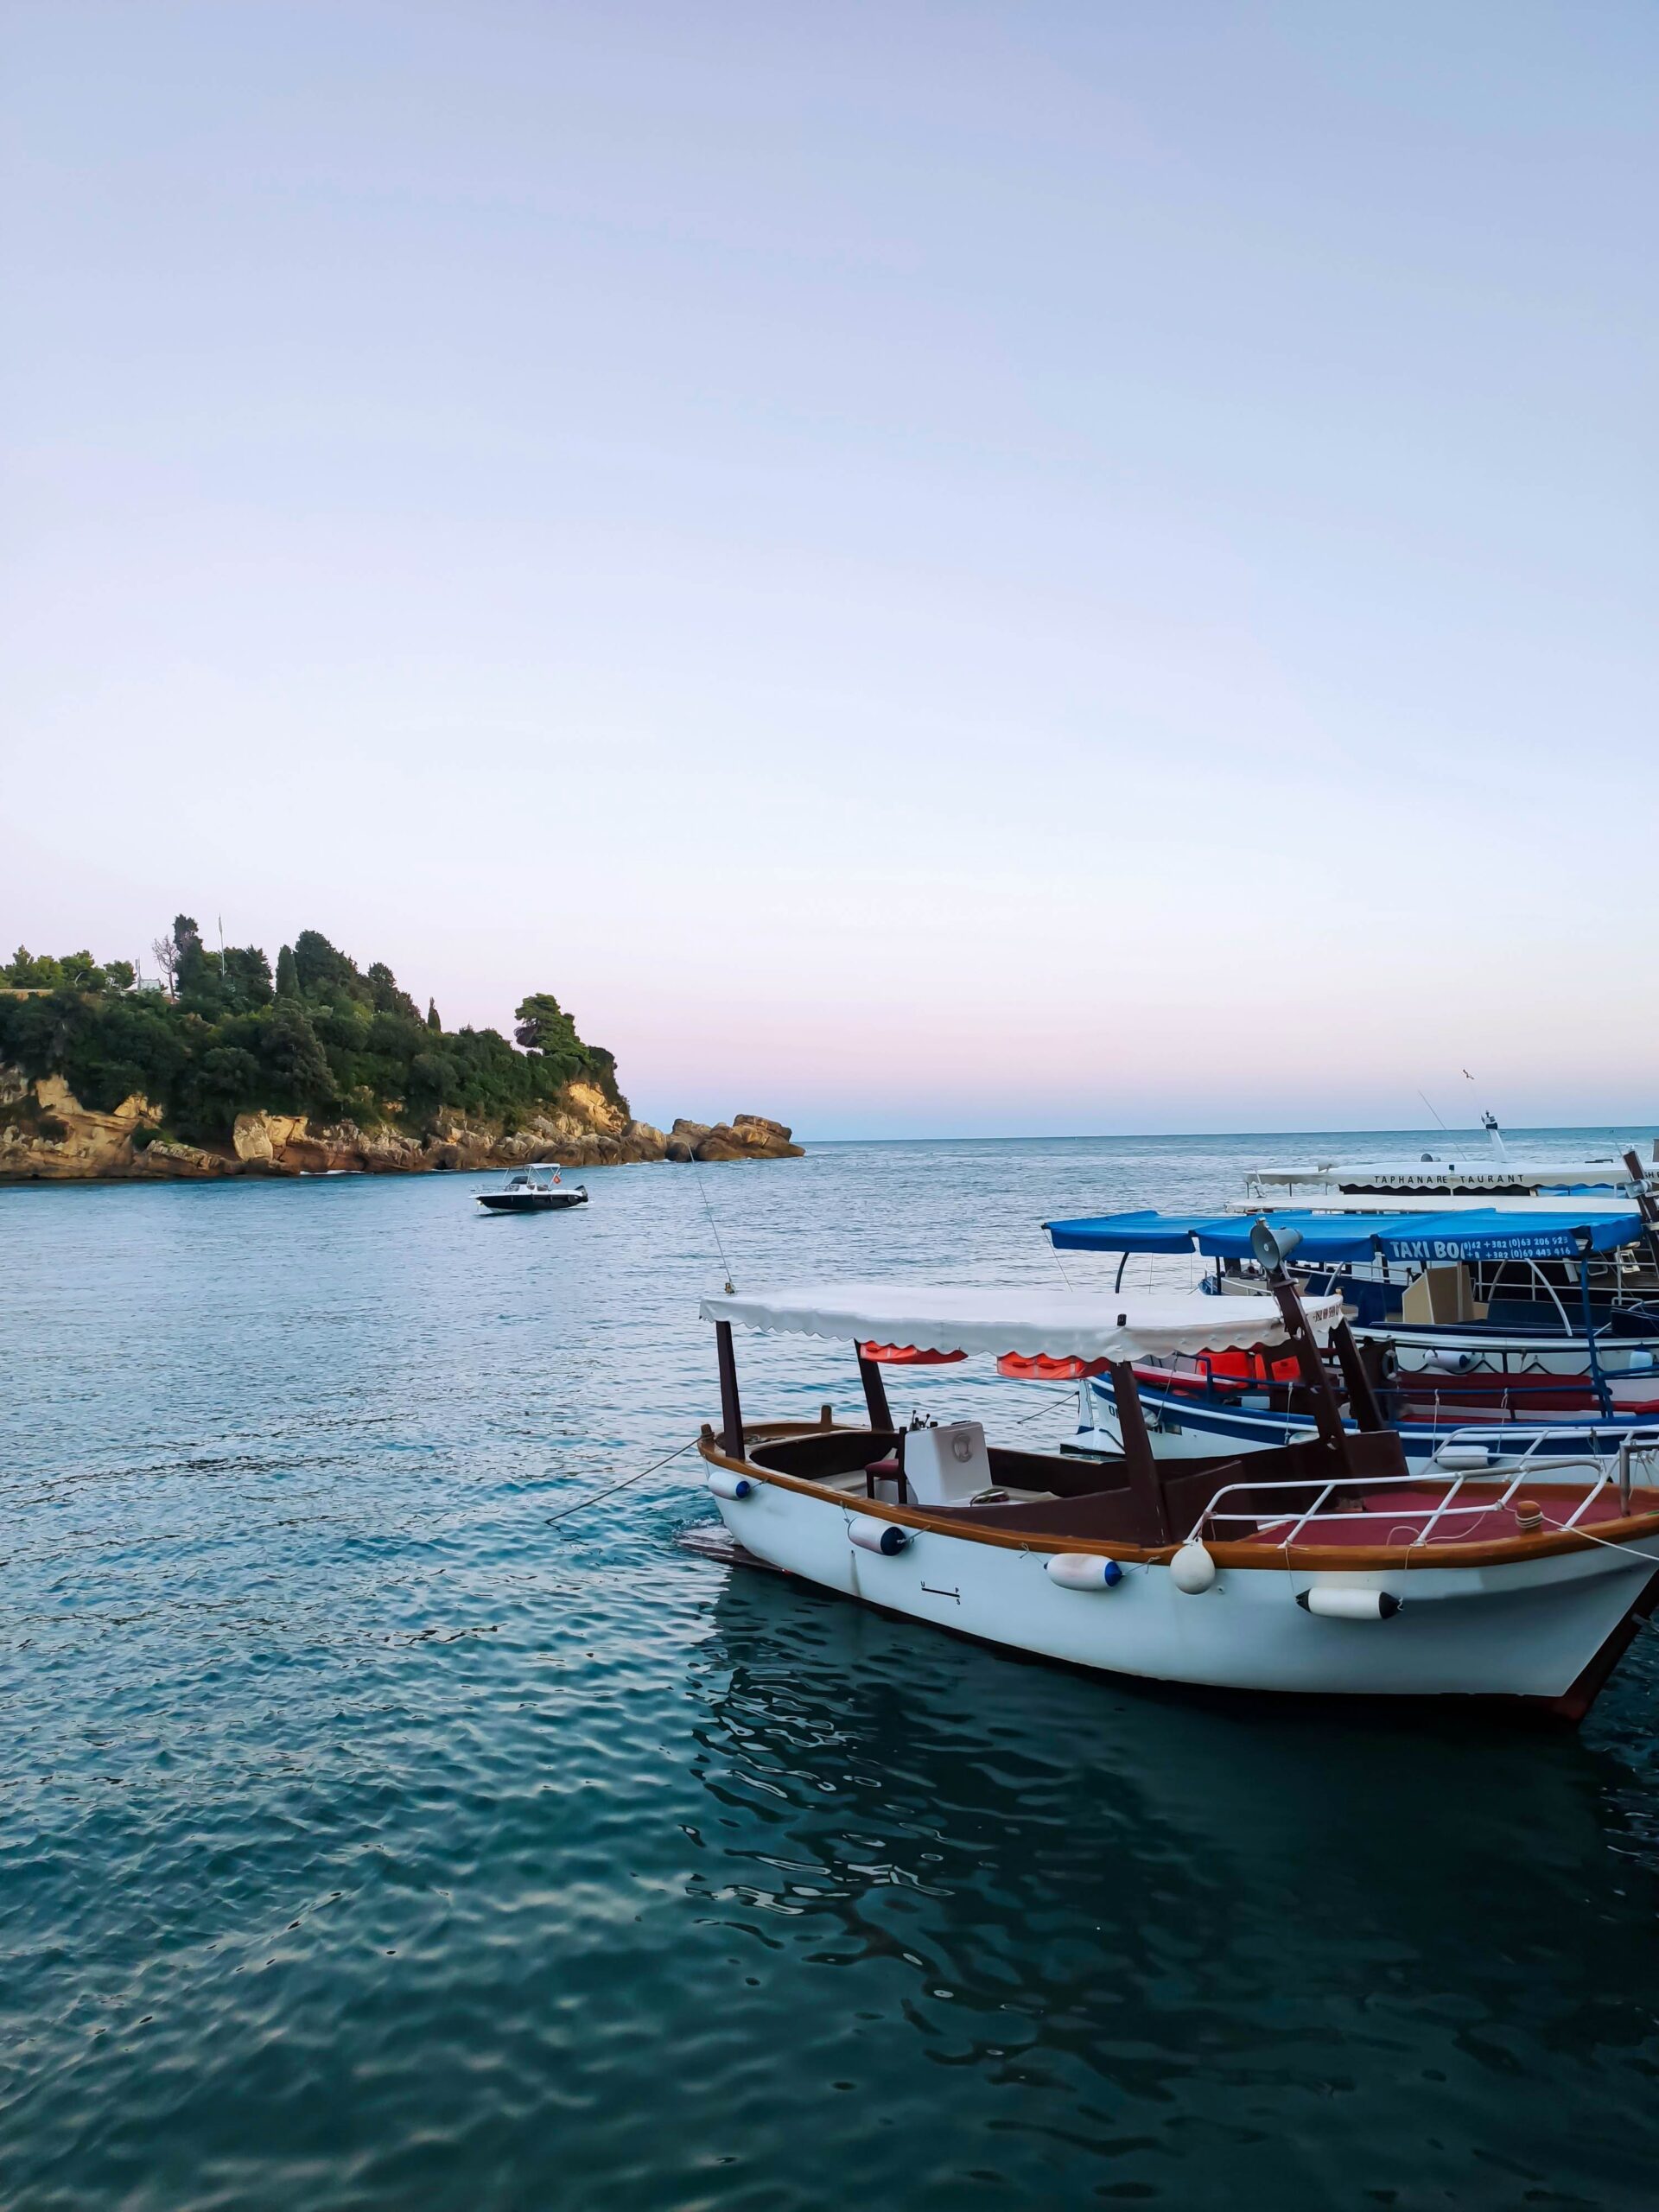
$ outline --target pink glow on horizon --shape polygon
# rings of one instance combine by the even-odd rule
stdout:
[[[137,956],[181,906],[270,951],[309,925],[461,1020],[505,1026],[525,990],[555,989],[650,1118],[759,1109],[814,1135],[1421,1125],[1423,1090],[1450,1121],[1639,1122],[1659,1107],[1647,970],[1659,930],[1651,848],[1651,536],[1653,299],[1632,283],[1655,193],[1652,18],[1413,11],[1175,17],[1054,4],[938,20],[899,4],[872,29],[798,10],[681,20],[656,9],[413,10],[390,42],[378,10],[24,9],[14,24],[0,124],[29,178],[0,244],[0,275],[28,341],[4,369],[9,615],[0,942]]]

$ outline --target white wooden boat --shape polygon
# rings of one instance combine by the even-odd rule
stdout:
[[[1328,1333],[1345,1369],[1359,1363],[1334,1299],[1302,1302],[1281,1268],[1259,1298],[1152,1297],[855,1283],[711,1298],[701,1308],[715,1330],[722,1417],[699,1441],[708,1488],[731,1535],[760,1560],[881,1609],[1022,1652],[1160,1681],[1254,1691],[1519,1699],[1575,1719],[1586,1709],[1659,1590],[1659,1491],[1630,1463],[1599,1460],[1526,1485],[1472,1471],[1413,1476],[1373,1405],[1361,1430],[1344,1428],[1319,1346]],[[1037,1357],[1106,1372],[1114,1385],[1122,1453],[1114,1461],[990,1446],[976,1421],[894,1428],[871,1343],[941,1357]],[[1176,1465],[1154,1459],[1139,1413],[1135,1363],[1209,1350],[1294,1353],[1321,1409],[1311,1440],[1242,1461],[1232,1452]],[[740,1327],[849,1342],[858,1348],[868,1421],[744,1421],[734,1341]]]

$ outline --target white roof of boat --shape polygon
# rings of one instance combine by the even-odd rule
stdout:
[[[1121,1362],[1283,1344],[1287,1332],[1276,1303],[1270,1296],[1217,1297],[1194,1291],[1143,1295],[1059,1291],[1019,1285],[995,1287],[856,1282],[781,1288],[707,1298],[700,1308],[703,1319],[750,1328],[900,1345],[924,1351],[1071,1357]],[[1323,1337],[1342,1316],[1340,1297],[1305,1299],[1310,1325]]]
[[[1572,1161],[1498,1159],[1478,1152],[1459,1163],[1443,1158],[1393,1159],[1371,1162],[1323,1163],[1317,1166],[1257,1167],[1248,1172],[1264,1182],[1338,1181],[1353,1179],[1382,1177],[1425,1182],[1455,1179],[1472,1184],[1496,1183],[1564,1186],[1580,1182],[1628,1189],[1630,1179],[1622,1160],[1611,1158]]]
[[[1599,1190],[1587,1196],[1550,1193],[1516,1195],[1471,1192],[1408,1194],[1385,1192],[1351,1192],[1313,1185],[1294,1194],[1299,1211],[1327,1214],[1447,1213],[1468,1210],[1510,1211],[1531,1215],[1544,1211],[1565,1214],[1580,1222],[1632,1212],[1635,1205],[1627,1193]],[[1220,1211],[1248,1215],[1263,1211],[1262,1198],[1230,1199]]]

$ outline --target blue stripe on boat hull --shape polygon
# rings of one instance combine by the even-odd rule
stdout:
[[[1203,1457],[1206,1442],[1218,1451],[1268,1449],[1312,1438],[1318,1431],[1311,1416],[1207,1404],[1194,1395],[1160,1392],[1141,1382],[1140,1393],[1154,1457]],[[1484,1446],[1503,1459],[1518,1458],[1541,1435],[1548,1440],[1538,1456],[1611,1455],[1627,1438],[1659,1446],[1659,1422],[1637,1418],[1580,1423],[1483,1423],[1468,1426],[1408,1422],[1396,1425],[1408,1460],[1414,1465],[1427,1465],[1448,1441]],[[1096,1379],[1088,1386],[1116,1427],[1116,1408],[1109,1382]]]

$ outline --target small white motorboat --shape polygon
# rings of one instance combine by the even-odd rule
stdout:
[[[1027,1654],[1166,1682],[1263,1692],[1516,1699],[1577,1720],[1591,1703],[1659,1591],[1659,1490],[1626,1454],[1510,1478],[1446,1470],[1414,1474],[1372,1404],[1357,1430],[1345,1429],[1319,1347],[1328,1335],[1345,1370],[1358,1363],[1336,1298],[1302,1300],[1276,1261],[1258,1297],[1156,1296],[858,1283],[709,1298],[700,1310],[715,1326],[722,1417],[699,1441],[708,1488],[731,1535],[753,1558],[877,1607]],[[1051,1375],[1110,1376],[1123,1449],[1116,1459],[997,1448],[972,1419],[895,1428],[884,1395],[883,1363],[941,1365],[976,1353]],[[1316,1434],[1276,1451],[1162,1463],[1150,1451],[1136,1391],[1135,1364],[1207,1351],[1294,1354],[1320,1414]],[[798,1333],[856,1346],[868,1423],[821,1418],[747,1424],[740,1402],[733,1336],[738,1328]]]
[[[515,1171],[498,1190],[477,1193],[477,1203],[488,1211],[501,1213],[528,1213],[564,1210],[588,1203],[585,1185],[566,1185],[557,1167],[534,1166]]]

